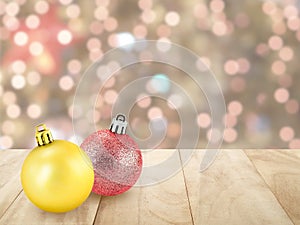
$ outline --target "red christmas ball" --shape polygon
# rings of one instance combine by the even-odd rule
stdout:
[[[108,196],[118,195],[130,189],[136,182],[141,174],[142,166],[142,157],[140,149],[131,137],[126,134],[118,134],[106,129],[95,132],[84,140],[80,147],[87,153],[93,163],[95,176],[94,185],[92,191],[97,194]]]

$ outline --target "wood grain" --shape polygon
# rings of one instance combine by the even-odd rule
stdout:
[[[92,225],[95,217],[100,199],[100,196],[93,194],[90,195],[86,202],[76,209],[72,211],[65,213],[51,213],[43,211],[34,206],[27,198],[23,192],[22,192],[0,220],[0,225]]]
[[[161,225],[168,224],[192,224],[192,222],[186,192],[182,171],[181,171],[174,176],[164,182],[151,186],[140,188],[133,188],[127,192],[121,195],[113,197],[103,197],[100,205],[95,224],[107,224],[111,225],[126,224],[140,224],[138,225],[149,224]],[[143,160],[145,164],[151,165],[155,162],[160,162],[159,158],[165,158],[170,152],[166,153],[162,151],[156,150],[150,154],[144,154]],[[180,168],[180,163],[178,151],[173,149],[173,153],[176,154],[176,162],[174,162],[172,166]]]
[[[245,150],[246,153],[268,185],[290,217],[295,224],[300,224],[300,151],[294,150]]]
[[[293,224],[273,194],[258,173],[242,150],[222,150],[217,159],[211,167],[203,173],[199,173],[199,167],[204,151],[197,151],[191,160],[184,169],[185,178],[193,217],[195,224],[215,225],[220,224],[240,225],[255,224],[259,225],[284,224],[286,225]]]
[[[149,167],[166,162],[163,167],[158,167],[139,180],[137,185],[146,180],[157,184],[144,187],[135,187],[123,194],[113,197],[101,197],[92,193],[85,203],[75,210],[67,213],[59,214],[47,213],[32,205],[21,190],[19,174],[23,160],[29,151],[7,150],[0,152],[0,225],[58,225],[63,224],[67,225],[120,224],[196,224],[203,225],[228,224],[232,225],[257,224],[261,225],[268,224],[285,225],[300,224],[299,206],[300,198],[300,150],[246,150],[247,156],[242,150],[222,150],[217,159],[211,167],[203,173],[199,173],[200,163],[205,150],[197,150],[185,167],[181,170],[180,158],[177,150],[156,150],[152,152],[144,152],[144,165]],[[174,170],[179,169],[178,173],[163,182],[156,182],[156,174]]]
[[[0,153],[0,209],[0,218],[21,191],[22,187],[19,180],[20,178],[20,172],[22,164],[24,160],[28,153],[28,151],[16,150],[1,150]]]

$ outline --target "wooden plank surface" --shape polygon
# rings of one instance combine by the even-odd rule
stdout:
[[[209,169],[202,173],[199,173],[199,167],[204,151],[196,151],[192,159],[184,168],[184,172],[193,218],[195,224],[218,225],[216,224],[225,225],[223,224],[238,225],[255,225],[272,224],[277,225],[282,224],[286,225],[293,224],[290,220],[286,213],[282,208],[273,194],[255,169],[252,164],[242,150],[221,150],[216,161]]]
[[[75,210],[67,213],[57,214],[45,212],[32,205],[21,190],[19,175],[22,162],[29,151],[8,150],[0,152],[0,213],[0,225],[55,225],[64,224],[68,225],[119,224],[196,224],[203,225],[228,224],[232,225],[237,224],[269,224],[300,224],[299,214],[300,192],[300,150],[274,150],[270,151],[260,150],[246,151],[247,155],[241,150],[222,150],[217,159],[211,167],[203,173],[199,173],[199,166],[205,150],[196,150],[192,158],[182,171],[180,157],[177,150],[158,150],[143,153],[144,161],[144,166],[152,166],[164,162],[170,158],[174,159],[164,166],[167,171],[179,167],[179,172],[166,181],[145,187],[135,187],[124,194],[112,197],[101,197],[92,193],[84,204]],[[142,179],[155,180],[155,174],[163,172],[164,169],[160,168]]]
[[[74,210],[66,213],[49,213],[41,210],[34,206],[27,198],[23,192],[18,196],[18,197],[0,220],[0,225],[92,225],[94,220],[95,215],[97,211],[98,205],[101,197],[95,194],[91,194],[89,197],[81,206]]]
[[[174,176],[164,182],[146,187],[138,188],[135,187],[122,195],[111,197],[103,197],[101,203],[95,224],[107,224],[111,225],[126,224],[137,224],[141,225],[146,224],[160,225],[169,224],[177,224],[186,225],[192,224],[191,216],[189,208],[182,171],[181,171]],[[161,162],[164,159],[169,158],[172,154],[176,154],[176,159],[172,166],[175,167],[181,168],[178,151],[176,150],[171,151],[169,150],[164,151],[162,150],[155,150],[147,154],[143,154],[144,165],[154,165]]]
[[[24,160],[28,153],[28,151],[16,150],[1,150],[0,153],[0,218],[21,191],[22,187],[19,181],[21,167]]]
[[[300,224],[300,151],[292,150],[246,150],[246,153],[253,163],[272,191],[276,196],[282,206],[286,211],[294,223],[295,224]]]

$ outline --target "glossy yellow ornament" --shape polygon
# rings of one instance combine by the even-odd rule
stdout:
[[[21,180],[24,191],[27,197],[38,207],[46,211],[53,212],[66,212],[74,209],[83,203],[89,195],[92,189],[94,181],[94,174],[92,164],[86,153],[76,145],[70,142],[62,140],[53,140],[52,135],[44,124],[37,126],[36,137],[39,146],[32,150],[24,161],[21,173]]]

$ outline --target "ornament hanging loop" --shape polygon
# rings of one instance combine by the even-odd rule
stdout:
[[[125,115],[121,114],[117,114],[117,116],[115,118],[114,117],[110,126],[110,131],[118,134],[125,134],[126,132],[127,124],[129,123],[127,123]]]
[[[40,124],[36,126],[36,134],[35,132],[36,139],[38,146],[42,146],[53,142],[54,141],[52,135],[50,131],[46,126],[45,124]]]

